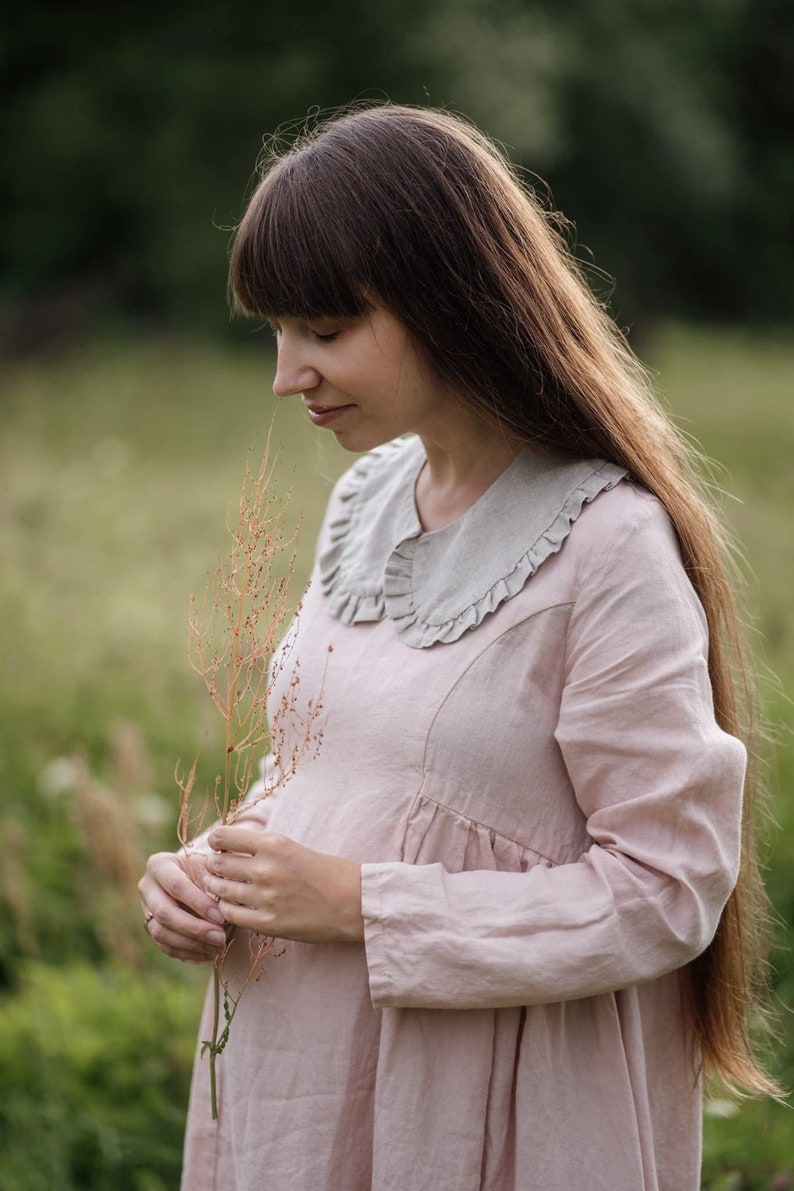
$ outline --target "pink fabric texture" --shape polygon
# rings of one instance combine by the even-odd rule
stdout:
[[[252,808],[249,818],[306,844],[362,863],[366,946],[286,944],[244,995],[220,1064],[220,1122],[210,1121],[207,1063],[196,1060],[182,1182],[186,1191],[644,1191],[695,1191],[699,1187],[701,1102],[692,1047],[681,1009],[679,969],[707,947],[737,876],[744,749],[714,723],[705,656],[704,616],[683,569],[673,532],[657,500],[625,480],[583,506],[566,539],[519,591],[454,642],[410,649],[387,618],[346,625],[331,614],[317,581],[305,597],[297,637],[302,701],[324,688],[323,745],[276,796]],[[244,967],[247,941],[233,944]]]

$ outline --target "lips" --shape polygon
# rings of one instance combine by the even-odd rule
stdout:
[[[310,418],[315,425],[324,426],[328,425],[340,418],[348,411],[355,407],[351,404],[346,404],[333,407],[328,407],[316,405],[306,405],[307,412]]]

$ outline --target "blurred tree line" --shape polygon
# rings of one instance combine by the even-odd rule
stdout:
[[[466,113],[505,145],[515,161],[550,184],[553,204],[575,221],[579,256],[619,279],[613,305],[621,322],[641,327],[662,314],[783,324],[794,315],[790,218],[794,203],[794,10],[788,0],[386,0],[310,0],[294,5],[206,0],[167,3],[57,4],[53,1],[19,6],[4,32],[2,106],[0,347],[21,351],[78,333],[101,316],[224,334],[226,239],[241,209],[262,139],[284,121],[363,97],[446,107]],[[594,274],[596,288],[608,293],[609,282]]]

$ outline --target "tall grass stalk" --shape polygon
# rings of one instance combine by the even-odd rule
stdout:
[[[255,472],[247,459],[237,521],[226,520],[232,549],[209,575],[202,603],[191,595],[189,618],[189,656],[225,726],[224,758],[215,779],[212,800],[217,821],[227,825],[286,782],[306,753],[319,747],[321,733],[314,728],[321,707],[322,689],[300,709],[298,662],[292,662],[293,675],[268,722],[268,703],[276,680],[291,659],[297,633],[298,615],[285,635],[286,626],[292,615],[289,586],[294,572],[297,529],[285,530],[284,521],[289,498],[279,494],[274,483],[278,461],[271,451],[271,425],[261,463]],[[209,1055],[212,1119],[218,1120],[216,1061],[228,1041],[230,1028],[241,998],[275,941],[251,933],[248,974],[234,984],[224,970],[231,940],[220,950],[214,964],[212,1035],[202,1042],[201,1053]],[[185,775],[177,768],[177,781],[181,794],[178,835],[189,862],[196,843],[189,842],[194,832],[202,830],[210,800],[207,796],[197,814],[193,807],[196,761]],[[251,793],[253,766],[259,753],[274,751],[272,775],[260,792]]]

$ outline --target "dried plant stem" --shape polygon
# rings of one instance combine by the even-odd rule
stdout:
[[[296,627],[283,634],[291,613],[288,590],[295,566],[294,545],[298,529],[286,534],[282,526],[288,499],[277,495],[273,483],[277,460],[271,458],[271,435],[269,431],[261,464],[255,473],[247,460],[236,525],[226,524],[232,543],[229,556],[210,574],[201,608],[191,595],[189,622],[189,655],[225,725],[225,756],[214,785],[214,801],[217,818],[223,825],[232,822],[254,802],[247,798],[255,755],[269,746],[276,757],[275,777],[259,798],[264,798],[287,781],[307,751],[318,747],[321,734],[314,729],[321,706],[322,691],[299,710],[297,662],[293,663],[293,676],[268,722],[268,698],[272,696],[274,684],[288,662],[294,646]],[[212,1118],[218,1120],[216,1059],[225,1047],[239,1001],[274,942],[254,935],[249,972],[235,990],[224,971],[230,943],[220,951],[214,965],[212,1036],[202,1042],[201,1053],[209,1056]],[[176,778],[181,794],[178,834],[190,867],[191,835],[205,823],[207,803],[197,815],[190,804],[196,776],[195,761],[189,772]],[[281,640],[278,656],[271,666],[274,649]]]
[[[214,970],[213,989],[213,1015],[212,1036],[209,1044],[210,1060],[210,1078],[211,1112],[213,1121],[218,1119],[216,1060],[218,1049],[219,1026],[220,1020],[220,988],[221,982],[220,973],[216,965]],[[203,1055],[204,1049],[208,1044],[203,1042],[202,1049]]]

